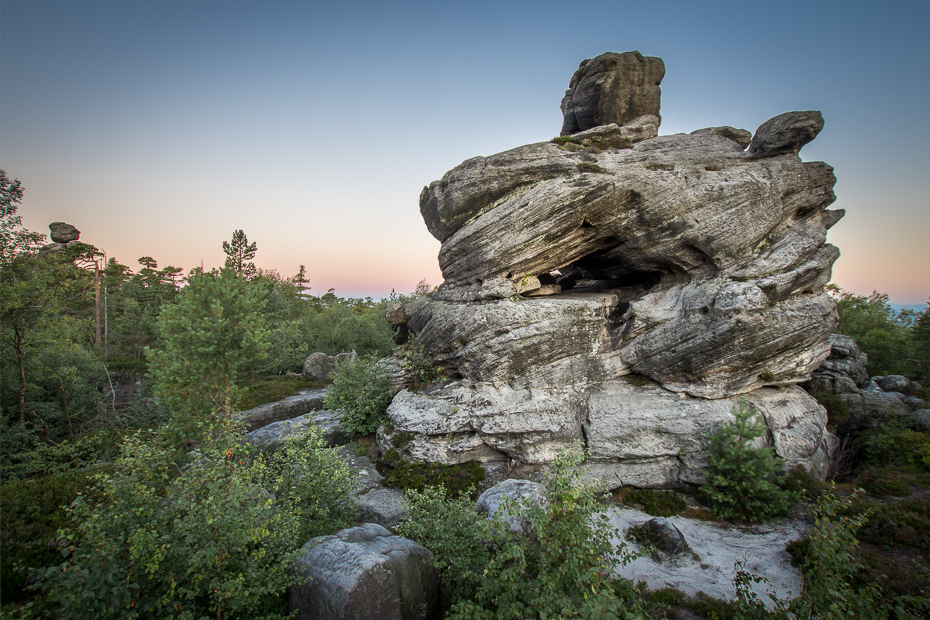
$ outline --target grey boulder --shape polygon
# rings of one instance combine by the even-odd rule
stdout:
[[[824,126],[823,117],[819,111],[800,111],[784,113],[768,120],[757,129],[747,150],[749,154],[758,157],[768,157],[790,153],[796,154],[800,151],[801,147],[810,142],[817,136]]]
[[[65,244],[79,239],[81,232],[72,225],[62,222],[54,222],[49,225],[52,241],[55,243]]]
[[[408,514],[408,506],[403,491],[391,488],[376,488],[358,496],[359,519],[365,522],[378,524],[386,528],[395,528]]]
[[[680,555],[688,550],[688,546],[684,536],[680,530],[670,521],[663,517],[656,517],[646,522],[646,525],[661,542],[662,547],[658,550],[669,555]]]
[[[302,432],[309,426],[315,426],[321,428],[325,440],[329,447],[344,445],[350,440],[339,424],[340,416],[338,412],[330,410],[321,410],[291,419],[272,423],[250,432],[245,436],[244,441],[258,448],[262,453],[271,454],[285,447],[288,437]]]
[[[548,493],[542,484],[525,480],[507,479],[484,491],[479,497],[476,503],[477,509],[501,520],[507,523],[511,532],[516,534],[529,535],[533,532],[533,524],[530,518],[525,515],[525,509],[536,506],[544,510],[548,508],[549,504]],[[508,511],[504,504],[509,501],[514,504],[514,512]]]
[[[439,576],[433,564],[431,551],[407,539],[396,536],[380,525],[366,524],[338,532],[334,535],[314,538],[304,545],[292,569],[294,574],[307,579],[304,583],[289,588],[289,609],[297,620],[406,620],[438,618],[441,612],[439,602]]]

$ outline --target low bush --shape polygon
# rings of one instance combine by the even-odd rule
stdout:
[[[762,521],[783,517],[798,499],[799,494],[779,486],[782,463],[775,457],[773,447],[755,448],[751,442],[765,435],[765,427],[753,419],[759,412],[754,409],[746,409],[743,399],[731,410],[736,420],[722,424],[708,436],[708,453],[710,464],[707,470],[707,483],[700,489],[711,505],[713,511],[718,517],[729,520],[742,519],[749,521]]]
[[[685,501],[673,493],[668,491],[661,491],[650,489],[633,489],[626,496],[624,500],[624,504],[639,504],[643,506],[643,510],[650,515],[666,517],[682,513],[687,509],[687,505]]]
[[[283,594],[294,579],[288,570],[305,537],[344,526],[351,521],[348,493],[355,482],[335,453],[329,455],[317,428],[290,440],[277,459],[252,458],[240,443],[241,431],[224,420],[208,427],[208,434],[189,464],[181,470],[171,461],[165,440],[144,441],[140,435],[128,437],[114,471],[95,476],[97,501],[80,494],[69,509],[70,521],[61,532],[63,564],[35,571],[37,582],[62,618],[215,617],[284,617],[287,610]]]
[[[435,512],[430,510],[430,504],[412,495],[411,523],[417,523],[418,532],[403,530],[428,546],[438,547],[437,561],[449,590],[458,575],[468,575],[458,581],[469,585],[452,603],[446,617],[454,620],[571,617],[646,619],[648,605],[640,591],[628,580],[612,579],[611,568],[618,563],[626,563],[630,558],[623,548],[614,546],[604,504],[599,503],[591,488],[581,483],[580,474],[575,468],[583,458],[580,451],[562,452],[553,463],[544,483],[551,501],[547,510],[534,506],[522,510],[512,503],[506,509],[511,514],[525,513],[534,525],[534,535],[530,537],[509,535],[504,524],[491,524],[486,516],[477,513],[473,503],[459,500],[454,515],[448,515],[434,497]],[[450,551],[459,545],[465,547],[469,562],[461,569],[451,569]],[[438,546],[433,540],[440,536],[448,542]],[[487,554],[480,548],[490,546]]]
[[[423,345],[418,342],[416,335],[412,335],[408,341],[397,352],[405,377],[405,381],[416,391],[422,385],[426,385],[441,378],[444,369],[440,366],[434,366],[425,352]]]
[[[66,508],[88,486],[90,473],[86,470],[73,470],[32,480],[8,480],[0,488],[0,565],[0,599],[6,604],[27,599],[28,593],[25,588],[26,572],[15,570],[15,565],[39,568],[58,564],[61,558],[57,541],[57,531],[68,521]]]
[[[342,411],[341,425],[344,431],[352,437],[374,433],[380,425],[386,422],[385,414],[391,399],[391,381],[387,368],[372,356],[357,357],[355,363],[343,362],[338,365],[333,376],[333,381],[325,397],[325,403],[328,408]]]
[[[393,469],[384,476],[384,483],[390,486],[406,490],[421,491],[429,487],[443,486],[451,497],[457,497],[475,492],[477,485],[485,479],[485,469],[477,462],[472,462],[456,465],[445,465],[438,463],[413,463],[400,458],[395,451],[390,451],[396,454],[386,453],[384,458],[388,464],[392,464]]]

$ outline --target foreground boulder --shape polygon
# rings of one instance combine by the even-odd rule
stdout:
[[[381,525],[368,524],[340,531],[334,535],[314,538],[304,545],[292,571],[308,581],[289,588],[289,608],[297,620],[406,620],[438,618],[440,614],[439,597],[439,576],[432,564],[432,552],[409,540],[393,535]]]
[[[445,281],[428,299],[391,307],[387,317],[400,344],[413,333],[432,363],[445,369],[447,381],[416,391],[400,391],[387,411],[391,426],[378,435],[383,450],[395,449],[415,461],[544,464],[560,450],[580,440],[591,450],[591,472],[605,485],[668,486],[701,482],[707,462],[704,441],[713,424],[727,418],[741,395],[761,412],[769,429],[768,440],[788,466],[800,465],[821,477],[835,439],[825,431],[826,412],[799,387],[832,353],[830,335],[837,321],[836,304],[824,290],[840,252],[826,241],[827,231],[845,214],[830,208],[836,179],[829,164],[801,161],[799,151],[823,129],[823,117],[816,111],[787,112],[761,124],[754,134],[734,127],[713,127],[671,136],[656,136],[663,63],[634,53],[604,55],[581,64],[563,101],[563,137],[465,161],[422,190],[419,207],[427,228],[442,243],[439,262]]]
[[[507,479],[484,491],[479,497],[476,504],[478,510],[503,520],[507,523],[511,532],[517,534],[528,535],[532,533],[533,523],[525,514],[515,513],[510,515],[504,504],[508,501],[513,502],[518,510],[535,506],[545,510],[549,505],[548,493],[542,484],[525,480]]]

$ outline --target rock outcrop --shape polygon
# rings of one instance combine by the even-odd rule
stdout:
[[[741,394],[760,410],[770,429],[769,440],[780,456],[821,476],[832,444],[823,409],[798,387],[831,353],[830,335],[836,322],[836,306],[824,289],[839,251],[825,241],[827,232],[843,215],[843,210],[829,210],[836,178],[827,163],[802,161],[797,154],[824,126],[820,112],[789,112],[763,123],[754,134],[727,126],[657,137],[662,62],[634,53],[604,55],[581,64],[563,103],[563,137],[464,162],[422,191],[419,208],[429,231],[442,242],[439,259],[445,282],[428,300],[391,308],[388,317],[401,343],[412,331],[432,361],[447,370],[448,382],[416,393],[401,390],[388,411],[391,427],[380,435],[384,444],[417,461],[545,463],[566,445],[583,440],[591,451],[592,468],[606,485],[668,486],[701,480],[706,459],[704,437],[712,424],[726,418]]]
[[[49,225],[52,242],[66,244],[72,241],[78,240],[81,232],[72,225],[62,222],[53,222]]]

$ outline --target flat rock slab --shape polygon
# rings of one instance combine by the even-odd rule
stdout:
[[[234,414],[244,418],[247,426],[250,431],[256,430],[274,422],[289,420],[324,408],[323,400],[327,389],[313,389],[303,393],[274,402],[263,404],[251,409]]]
[[[383,478],[374,465],[367,457],[355,455],[352,446],[343,446],[339,449],[341,454],[348,464],[350,470],[359,475],[359,484],[355,491],[355,495],[362,495],[376,488],[382,488],[382,482]]]
[[[408,514],[408,506],[403,491],[391,488],[375,488],[358,497],[359,519],[367,523],[375,523],[389,529],[397,526]]]
[[[801,590],[801,573],[790,564],[790,556],[785,550],[786,543],[803,537],[809,527],[804,522],[784,520],[768,524],[746,527],[714,523],[674,516],[668,518],[684,536],[693,554],[684,554],[668,561],[658,562],[648,556],[637,559],[626,566],[615,569],[619,576],[637,581],[642,580],[653,590],[669,587],[675,588],[692,597],[701,592],[709,596],[728,600],[737,596],[732,581],[735,574],[734,563],[743,557],[746,570],[769,581],[768,587],[782,601],[797,596]],[[609,513],[611,524],[620,534],[631,526],[643,524],[653,518],[648,514],[632,509],[610,508]],[[753,588],[767,604],[764,584],[754,584]],[[628,542],[632,550],[638,550],[640,546]]]
[[[313,411],[295,418],[272,423],[250,432],[245,436],[245,441],[255,446],[263,453],[270,454],[284,448],[288,437],[303,431],[307,426],[315,426],[322,429],[324,439],[329,447],[334,447],[346,444],[349,440],[348,436],[342,429],[340,425],[340,412],[332,410]]]

